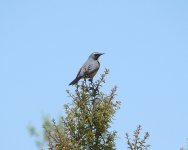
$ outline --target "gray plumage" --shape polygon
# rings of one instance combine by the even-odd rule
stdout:
[[[95,52],[91,54],[87,60],[80,69],[76,77],[69,85],[73,85],[77,83],[81,78],[90,78],[92,80],[93,78],[96,74],[100,67],[100,64],[98,60],[99,57],[105,53],[103,53]]]

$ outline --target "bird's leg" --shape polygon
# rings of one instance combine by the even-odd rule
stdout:
[[[85,89],[88,93],[89,88],[86,81],[86,77],[84,77],[84,83]]]
[[[99,93],[99,92],[98,88],[95,88],[95,84],[93,82],[93,78],[91,78],[89,79],[90,83],[90,88],[92,91],[94,95],[100,94]]]
[[[92,85],[93,83],[93,78],[90,78],[89,80]]]
[[[89,81],[90,81],[89,86],[90,89],[93,90],[93,86],[92,88],[93,82],[93,78],[89,78],[88,82]]]
[[[84,78],[84,84],[86,87],[86,78],[84,76],[83,80]]]

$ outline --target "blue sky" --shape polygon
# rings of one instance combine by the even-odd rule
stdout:
[[[112,128],[118,130],[117,150],[126,149],[127,146],[124,138],[125,132],[131,133],[139,123],[143,126],[143,131],[149,131],[151,135],[149,142],[152,146],[152,150],[172,149],[176,150],[185,145],[188,137],[188,37],[188,0],[160,0],[156,1],[144,0],[143,1],[137,0],[132,1],[122,0],[97,0],[93,1],[83,0],[71,0],[67,1],[63,0],[30,0],[26,1],[20,0],[15,1],[7,0],[0,0],[0,7],[0,112],[1,116],[0,131],[1,135],[0,140],[1,149],[6,150],[37,150],[34,140],[28,133],[26,127],[31,123],[41,130],[42,116],[47,114],[55,118],[62,114],[64,104],[70,101],[65,91],[67,89],[74,90],[74,87],[69,87],[68,84],[75,76],[78,70],[87,58],[90,53],[94,51],[105,52],[106,54],[100,58],[101,63],[101,67],[98,74],[95,79],[103,72],[104,68],[110,68],[110,74],[106,80],[105,90],[109,91],[114,84],[118,86],[117,98],[122,102],[121,108],[117,113]]]

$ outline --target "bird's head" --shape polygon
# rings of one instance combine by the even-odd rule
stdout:
[[[95,53],[93,53],[88,57],[93,59],[95,60],[98,60],[99,57],[105,53],[93,52]]]

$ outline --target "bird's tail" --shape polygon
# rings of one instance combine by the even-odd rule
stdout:
[[[76,77],[69,85],[73,85],[77,83],[81,78]]]

